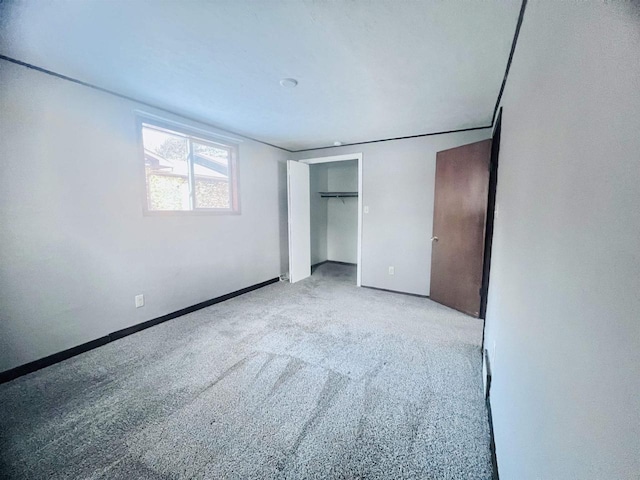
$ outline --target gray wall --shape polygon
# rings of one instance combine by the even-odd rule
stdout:
[[[3,161],[0,183],[0,370],[5,370],[88,341],[118,330],[280,275],[281,271],[281,252],[286,252],[286,229],[286,176],[281,162],[286,158],[285,152],[250,141],[240,143],[240,173],[241,215],[156,217],[142,215],[143,179],[134,118],[134,103],[0,60],[0,157]],[[134,309],[134,294],[145,294],[146,307]]]
[[[362,285],[424,295],[429,295],[431,255],[431,243],[436,152],[450,148],[486,139],[492,134],[489,128],[474,131],[319,150],[294,154],[293,158],[300,159],[363,152],[363,188],[362,193],[364,205],[369,207],[369,213],[363,215],[362,264]],[[395,266],[395,276],[388,275],[388,266]]]
[[[358,198],[349,197],[347,198],[329,198],[324,200],[327,204],[328,213],[327,220],[328,224],[327,231],[327,256],[328,260],[357,264],[358,210],[357,212]],[[358,191],[358,168],[357,161],[328,162],[328,191]]]
[[[328,191],[328,164],[318,164],[314,165],[310,165],[310,210],[311,238],[311,261],[312,265],[327,261],[327,248],[328,208],[328,203],[326,199],[321,198],[318,192],[323,191]]]
[[[493,372],[491,396],[500,479],[638,479],[640,467],[640,10],[628,2],[534,2],[529,2],[505,92],[493,256],[486,334]]]

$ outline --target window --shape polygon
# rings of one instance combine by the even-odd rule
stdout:
[[[193,211],[234,213],[238,211],[237,173],[237,146],[208,139],[190,133],[143,120],[141,124],[142,140],[144,155],[146,194],[146,207],[148,212],[160,212]]]

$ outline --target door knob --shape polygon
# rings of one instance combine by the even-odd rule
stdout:
[[[431,239],[431,241],[433,241],[437,242],[439,240],[437,236],[433,236]]]

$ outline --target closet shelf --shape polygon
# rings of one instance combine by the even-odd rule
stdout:
[[[318,192],[322,198],[341,198],[354,197],[358,197],[358,192]]]

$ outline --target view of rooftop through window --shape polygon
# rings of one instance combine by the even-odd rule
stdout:
[[[148,211],[189,211],[199,209],[225,211],[233,211],[237,208],[234,201],[235,185],[233,175],[234,147],[210,141],[147,123],[142,123],[142,136],[144,151],[147,204]]]

